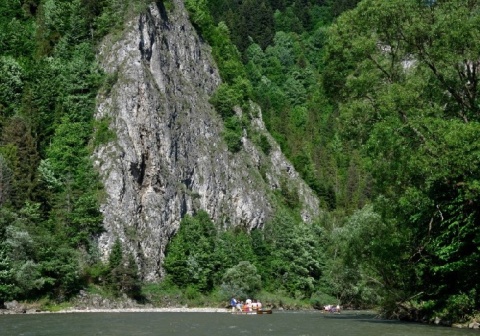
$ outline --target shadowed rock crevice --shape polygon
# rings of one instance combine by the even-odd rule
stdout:
[[[146,169],[146,154],[142,154],[141,157],[141,161],[138,163],[134,162],[130,163],[130,171],[133,177],[140,186],[142,185],[144,180]]]
[[[166,26],[169,21],[168,14],[164,4],[162,1],[159,1],[155,3],[159,11],[162,22],[164,27],[166,27]]]

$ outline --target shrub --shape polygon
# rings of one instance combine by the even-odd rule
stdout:
[[[235,115],[234,107],[241,105],[241,92],[236,91],[233,87],[223,82],[218,88],[210,100],[210,103],[212,103],[216,110],[221,116],[225,120]]]
[[[243,132],[241,123],[238,118],[234,116],[230,118],[225,121],[225,130],[223,136],[229,150],[233,153],[240,151],[242,147],[242,140]]]
[[[94,145],[95,147],[103,144],[107,144],[109,142],[116,139],[116,133],[109,128],[109,125],[111,121],[109,118],[104,118],[96,121],[95,124]]]
[[[264,153],[264,154],[269,155],[272,148],[272,147],[267,137],[267,136],[263,135],[260,135],[258,143],[261,149]]]
[[[221,290],[225,295],[225,297],[229,297],[234,296],[243,299],[255,297],[261,289],[261,278],[257,272],[257,268],[248,261],[241,261],[239,264],[227,270],[222,280]]]
[[[326,293],[320,291],[316,291],[318,292],[313,293],[310,299],[310,302],[312,306],[316,309],[322,309],[325,305],[337,303],[338,301],[336,298]]]

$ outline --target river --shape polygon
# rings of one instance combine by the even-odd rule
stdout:
[[[0,336],[54,336],[59,335],[78,336],[109,335],[113,336],[176,335],[214,336],[225,335],[263,335],[326,336],[347,335],[370,336],[392,336],[396,335],[423,336],[433,335],[438,336],[480,335],[479,331],[386,320],[376,319],[374,315],[363,312],[347,312],[340,314],[329,314],[316,311],[306,312],[289,312],[275,311],[270,315],[233,315],[226,313],[191,313],[168,312],[154,313],[150,312],[132,313],[87,313],[0,315]]]

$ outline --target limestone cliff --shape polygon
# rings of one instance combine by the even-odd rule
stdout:
[[[116,133],[116,139],[97,148],[94,154],[95,163],[105,186],[106,196],[101,209],[104,215],[105,233],[98,239],[101,252],[106,256],[116,237],[121,239],[126,249],[132,252],[138,262],[145,280],[154,280],[162,276],[161,265],[166,245],[179,226],[181,218],[203,208],[219,226],[242,225],[250,228],[261,227],[272,213],[271,191],[280,186],[280,180],[285,179],[298,190],[305,221],[318,214],[318,201],[298,176],[293,167],[284,157],[270,136],[273,149],[267,157],[253,145],[246,135],[243,140],[243,150],[235,154],[230,153],[222,139],[222,121],[208,102],[209,98],[221,81],[209,48],[196,33],[180,0],[175,0],[172,10],[166,11],[160,3],[152,4],[145,13],[129,22],[121,36],[111,36],[105,40],[98,57],[105,71],[117,79],[108,93],[98,96],[97,119],[109,120],[111,129]],[[266,133],[259,110],[252,122],[252,129]],[[261,165],[263,173],[258,172]]]

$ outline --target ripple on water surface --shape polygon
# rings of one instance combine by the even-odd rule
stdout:
[[[216,336],[233,335],[263,335],[328,336],[347,335],[370,336],[394,336],[398,335],[421,336],[435,335],[440,336],[480,335],[475,330],[459,329],[376,319],[374,315],[363,312],[347,312],[340,314],[330,314],[317,311],[307,312],[290,312],[274,311],[273,315],[232,315],[228,313],[180,313],[176,312],[104,313],[41,314],[35,315],[6,315],[0,316],[0,336],[7,336],[20,335],[24,336],[89,335],[115,336],[174,335]]]

